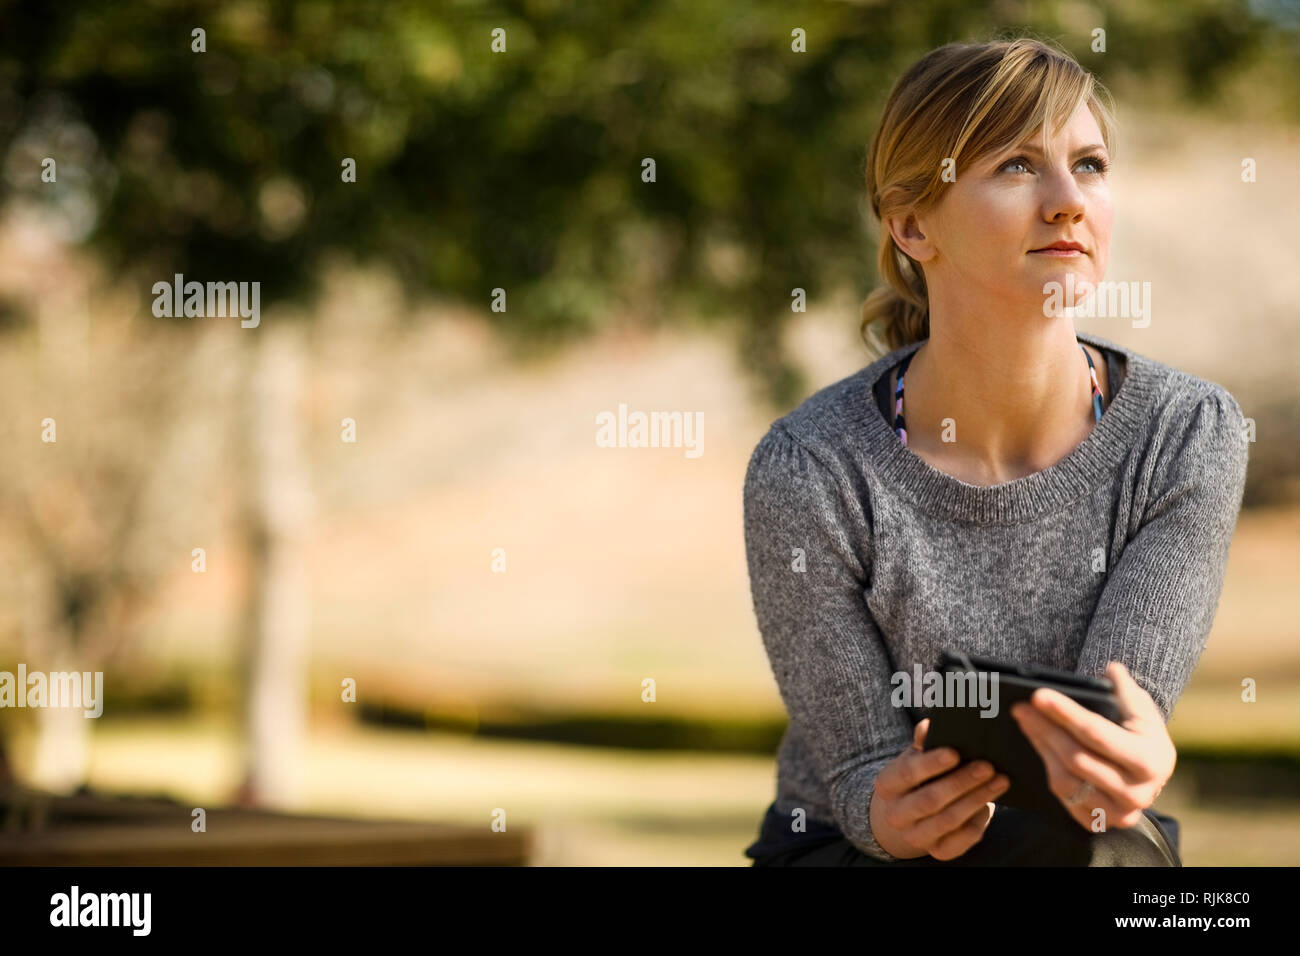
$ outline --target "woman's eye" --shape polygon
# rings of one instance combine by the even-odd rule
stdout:
[[[1080,160],[1078,165],[1090,164],[1095,168],[1087,171],[1095,175],[1104,174],[1109,168],[1109,164],[1103,157],[1095,155]],[[1000,168],[1003,172],[1016,166],[1020,166],[1028,170],[1030,161],[1024,157],[1016,157],[1003,164]]]
[[[1095,174],[1104,174],[1109,168],[1109,163],[1102,156],[1089,156],[1082,160],[1080,164],[1087,163],[1092,164],[1095,168]]]

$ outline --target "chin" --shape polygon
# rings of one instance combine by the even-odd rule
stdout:
[[[1027,284],[1040,307],[1046,308],[1049,303],[1057,304],[1063,309],[1072,309],[1082,306],[1093,297],[1098,280],[1093,275],[1091,270],[1083,270],[1068,268],[1057,268],[1038,271]]]

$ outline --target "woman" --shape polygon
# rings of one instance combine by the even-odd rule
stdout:
[[[1165,726],[1210,633],[1243,488],[1247,454],[1240,407],[1225,389],[1073,327],[1072,309],[1105,273],[1113,214],[1107,178],[1114,124],[1093,78],[1066,54],[1033,39],[942,47],[915,63],[892,90],[866,162],[866,186],[881,226],[880,271],[886,282],[863,303],[863,331],[881,324],[892,351],[857,373],[818,392],[772,426],[753,452],[744,486],[746,547],[756,618],[790,721],[778,754],[777,794],[747,855],[758,865],[1179,865],[1173,821],[1149,809],[1175,767],[1176,752]],[[922,751],[927,723],[915,708],[891,705],[891,675],[934,670],[946,649],[1112,678],[1125,715],[1120,726],[1043,689],[1014,716],[1046,766],[1048,781],[1068,819],[997,805],[1007,781],[979,762],[962,765],[950,748]],[[1064,288],[1066,309],[1050,305]]]

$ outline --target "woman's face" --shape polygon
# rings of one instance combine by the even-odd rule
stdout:
[[[1104,167],[1109,161],[1099,127],[1085,104],[1052,141],[1055,159],[1050,163],[1040,152],[1041,134],[1026,143],[986,156],[957,171],[957,177],[933,211],[916,219],[921,239],[911,236],[923,268],[932,303],[978,302],[1008,314],[1023,315],[1032,308],[1041,314],[1048,294],[1044,286],[1055,281],[1066,294],[1065,306],[1077,305],[1105,275],[1113,208]],[[1083,251],[1062,253],[1036,251],[1059,241],[1079,243]],[[1072,272],[1075,290],[1083,286],[1084,294],[1069,295],[1067,279]]]

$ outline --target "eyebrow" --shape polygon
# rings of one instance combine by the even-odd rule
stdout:
[[[1079,147],[1074,151],[1073,156],[1078,156],[1085,153],[1097,151],[1105,151],[1105,145],[1098,143]],[[1011,149],[1031,154],[1040,157],[1044,156],[1042,152],[1038,147],[1026,144],[1016,147],[1011,147]]]

